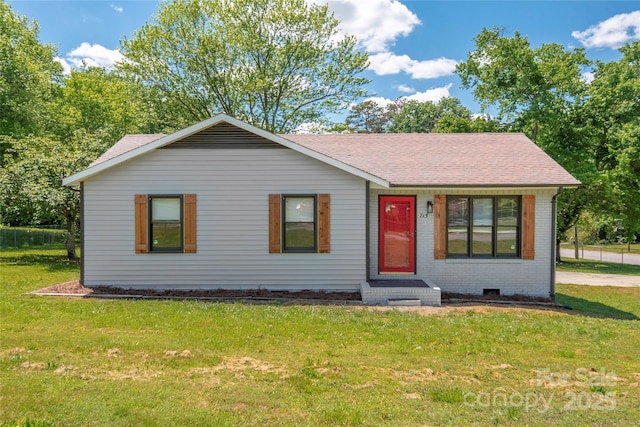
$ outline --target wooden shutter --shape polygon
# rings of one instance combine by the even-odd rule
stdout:
[[[196,223],[196,194],[184,194],[184,253],[196,253],[197,228]]]
[[[434,195],[434,259],[446,259],[446,241],[447,235],[446,212],[446,195]]]
[[[281,253],[281,198],[279,194],[269,194],[269,253]]]
[[[147,221],[148,217],[147,210],[147,195],[139,194],[135,196],[135,253],[148,253],[148,228]]]
[[[319,230],[318,235],[318,243],[319,253],[330,253],[330,194],[319,194],[318,199],[318,216],[319,214],[318,225]]]
[[[535,257],[535,195],[523,195],[523,224],[522,228],[523,252],[523,259],[528,260],[533,260]]]

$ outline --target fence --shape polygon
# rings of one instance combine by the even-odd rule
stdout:
[[[0,248],[18,248],[51,245],[56,245],[65,244],[67,235],[66,230],[63,226],[57,225],[39,225],[36,227],[0,227]]]
[[[613,245],[607,246],[587,245],[579,244],[578,249],[578,258],[583,259],[592,260],[615,263],[640,265],[640,251],[637,244],[632,245],[631,250],[626,245]],[[561,256],[569,258],[575,258],[575,246],[563,247],[561,250]]]

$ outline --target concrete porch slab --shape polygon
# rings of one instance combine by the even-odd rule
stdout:
[[[422,280],[373,280],[369,282],[364,282],[360,284],[361,290],[361,295],[363,304],[372,305],[417,305],[418,300],[420,305],[441,306],[441,289],[431,282]]]

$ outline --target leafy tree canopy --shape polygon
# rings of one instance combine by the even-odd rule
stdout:
[[[108,141],[115,142],[128,133],[161,133],[166,131],[166,120],[161,109],[155,109],[161,105],[153,91],[138,82],[132,81],[117,73],[94,67],[73,71],[62,79],[61,86],[51,108],[51,113],[54,118],[50,131],[62,140],[73,134],[76,130],[81,129],[89,133],[99,133],[100,137]]]
[[[179,107],[181,116],[192,122],[205,119],[220,111],[272,132],[290,132],[302,123],[322,121],[328,113],[341,111],[352,101],[366,94],[363,86],[369,80],[358,76],[368,65],[368,54],[355,49],[356,39],[351,36],[339,37],[338,22],[326,5],[309,4],[303,0],[239,0],[231,2],[220,0],[178,0],[162,4],[153,22],[147,23],[129,39],[123,39],[121,50],[126,59],[121,66],[122,70],[161,90],[166,98]]]
[[[505,132],[509,131],[509,128],[501,125],[498,121],[486,116],[472,117],[464,117],[454,114],[448,113],[440,117],[432,131],[434,133],[471,133],[494,132]]]
[[[66,224],[68,233],[67,248],[69,259],[75,259],[74,234],[79,214],[79,193],[67,187],[60,186],[61,179],[88,166],[88,164],[106,149],[102,140],[83,131],[77,131],[67,140],[61,141],[45,137],[30,136],[18,140],[14,140],[7,154],[12,159],[0,172],[0,204],[4,218],[24,214],[21,210],[28,208],[33,220],[40,222],[55,220]]]
[[[604,196],[593,200],[595,216],[602,218],[602,212],[606,212],[610,218],[603,220],[611,222],[615,220],[622,224],[622,234],[627,241],[631,241],[636,235],[640,235],[640,41],[636,41],[621,48],[623,56],[619,62],[603,63],[599,62],[594,72],[594,79],[588,87],[588,97],[584,110],[592,136],[595,168],[600,172],[598,180],[602,188],[606,189]]]
[[[56,50],[52,45],[41,44],[38,40],[38,25],[33,21],[29,21],[24,17],[14,13],[8,3],[0,2],[0,135],[8,135],[17,137],[40,132],[48,121],[46,104],[51,98],[56,81],[61,76],[62,68],[54,59]],[[6,145],[0,145],[0,159],[6,149]]]
[[[448,115],[453,117],[470,118],[471,113],[470,110],[463,106],[459,99],[451,97],[441,98],[437,104],[430,101],[420,102],[413,100],[397,102],[397,111],[392,115],[388,131],[392,133],[416,133],[420,132],[427,133],[432,132],[441,117]]]
[[[588,209],[594,212],[604,209],[607,216],[625,216],[628,229],[637,229],[637,211],[618,207],[639,204],[637,186],[638,178],[636,166],[631,160],[637,151],[637,134],[640,99],[638,88],[638,41],[622,48],[624,56],[620,63],[596,64],[593,81],[589,84],[583,74],[594,65],[586,58],[583,49],[566,50],[558,44],[547,44],[535,49],[531,47],[527,39],[516,32],[513,37],[506,37],[500,27],[489,30],[485,29],[476,37],[476,49],[456,69],[462,80],[463,88],[472,89],[475,97],[483,108],[497,105],[500,119],[506,120],[512,130],[524,132],[583,183],[583,187],[565,193],[559,200],[558,234],[561,239],[566,231],[576,223],[583,209]]]
[[[383,107],[373,100],[368,100],[354,105],[350,109],[350,111],[345,120],[346,128],[356,133],[383,133],[387,126],[391,116],[389,109]]]

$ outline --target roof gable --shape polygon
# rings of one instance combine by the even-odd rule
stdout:
[[[243,142],[236,144],[238,134],[244,136],[244,147],[253,146],[254,149],[257,144],[271,144],[275,146],[288,148],[367,180],[389,187],[389,183],[376,176],[355,168],[338,160],[303,146],[277,135],[270,133],[224,114],[220,114],[169,135],[127,135],[91,164],[88,168],[62,180],[62,185],[71,186],[78,185],[87,179],[115,166],[143,155],[156,149],[167,148],[171,145],[176,144],[175,148],[188,148],[200,144],[206,144],[238,148],[243,146]],[[226,135],[234,138],[234,143],[213,142],[209,139],[211,134]],[[211,130],[216,126],[220,128]]]

